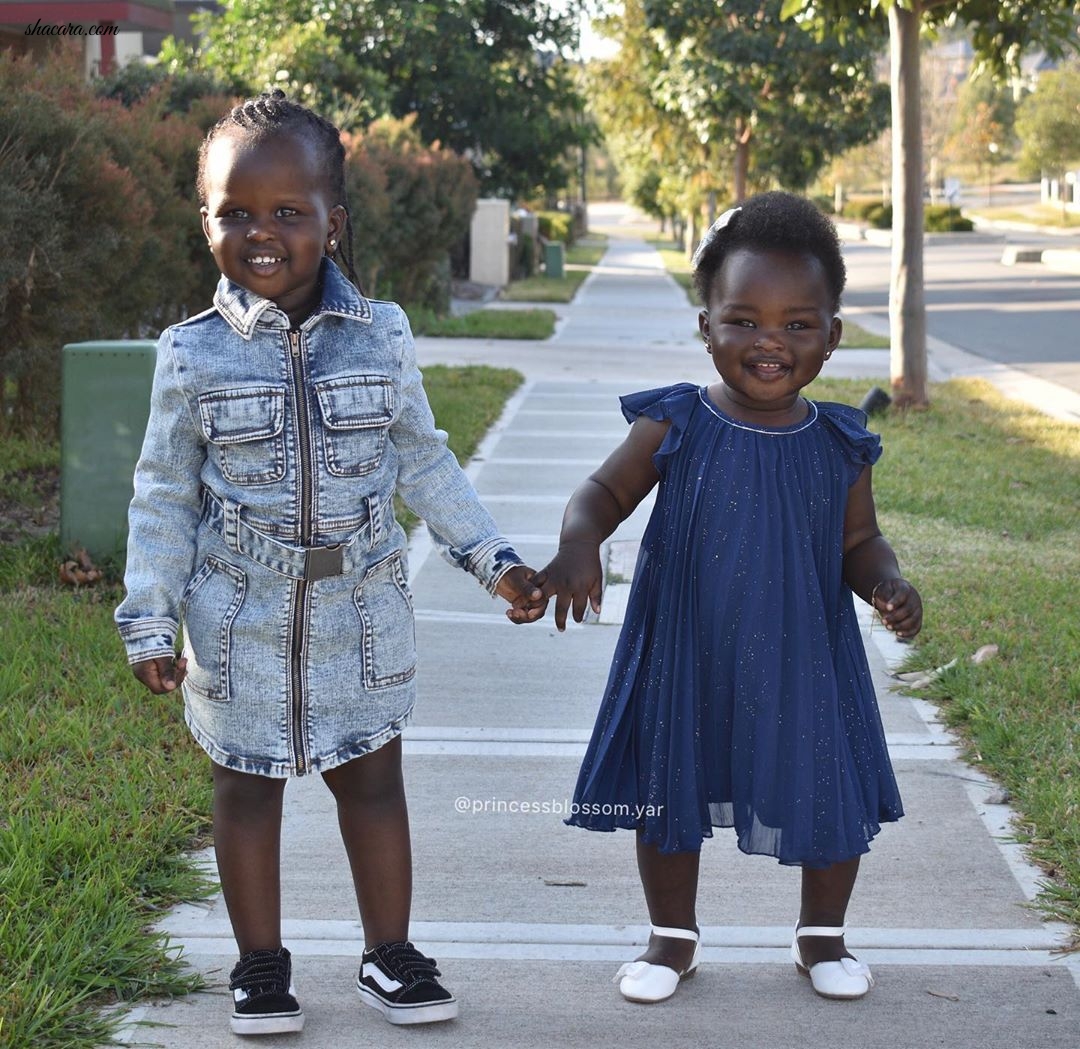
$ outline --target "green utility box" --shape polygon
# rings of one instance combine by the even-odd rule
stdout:
[[[127,510],[133,494],[133,477],[148,419],[157,343],[138,339],[67,344],[62,352],[61,429],[61,541],[65,552],[84,547],[94,561],[116,557],[123,563],[127,534]]]
[[[564,245],[557,241],[544,243],[544,267],[546,276],[555,279],[561,279],[564,275]]]

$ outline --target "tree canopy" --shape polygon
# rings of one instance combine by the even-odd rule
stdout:
[[[1016,116],[1016,126],[1023,145],[1021,160],[1028,171],[1060,178],[1070,163],[1080,162],[1080,63],[1074,62],[1059,69],[1040,74],[1036,90],[1022,101]]]
[[[1077,34],[1080,0],[783,0],[782,16],[817,33],[818,39],[862,37],[879,32],[885,18],[889,27],[893,135],[892,192],[894,202],[890,313],[893,398],[901,405],[924,404],[928,401],[925,303],[923,269],[923,160],[918,35],[942,25],[965,25],[976,53],[975,75],[985,71],[996,77],[1019,72],[1021,57],[1028,48],[1039,47],[1052,57],[1059,57],[1080,44]]]
[[[566,152],[588,141],[592,133],[582,115],[585,105],[575,84],[573,55],[578,42],[578,0],[559,5],[541,0],[323,0],[228,0],[220,13],[205,12],[197,18],[204,36],[196,53],[172,42],[162,54],[176,65],[194,65],[232,85],[241,94],[277,87],[334,119],[346,130],[359,130],[381,116],[411,117],[422,140],[451,148],[469,158],[484,193],[511,197],[532,195],[539,189],[555,192],[567,183]]]
[[[598,70],[596,107],[608,137],[623,141],[623,160],[629,152],[646,185],[657,184],[649,160],[671,170],[676,178],[731,199],[741,199],[752,189],[780,185],[794,189],[804,188],[832,155],[877,136],[887,121],[888,93],[874,73],[875,44],[865,39],[819,41],[801,27],[780,19],[782,0],[627,0],[621,17],[608,19],[604,28],[621,43],[621,52]],[[667,176],[661,169],[660,186]]]

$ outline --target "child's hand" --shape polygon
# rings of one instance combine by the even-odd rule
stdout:
[[[132,670],[136,678],[154,694],[163,694],[172,691],[179,687],[186,675],[187,660],[183,658],[174,659],[162,657],[140,661],[132,665]]]
[[[533,622],[543,616],[547,606],[547,599],[535,582],[536,576],[532,569],[519,565],[506,572],[498,582],[495,593],[510,603],[511,607],[506,610],[507,617],[515,624]]]
[[[884,580],[875,587],[872,597],[872,605],[879,614],[886,628],[896,633],[898,638],[911,638],[919,633],[922,623],[922,602],[918,592],[907,580],[900,578]]]
[[[556,595],[555,624],[559,631],[565,630],[568,609],[572,607],[574,621],[583,622],[587,603],[595,613],[600,613],[603,575],[599,552],[599,544],[585,541],[562,543],[554,559],[534,577],[533,582],[541,587],[545,600]]]

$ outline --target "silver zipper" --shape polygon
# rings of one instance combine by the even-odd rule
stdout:
[[[311,545],[312,498],[310,488],[311,478],[310,423],[300,348],[300,332],[291,329],[288,333],[299,451],[298,473],[300,486],[301,512],[300,545],[306,547]],[[296,582],[292,615],[292,739],[294,763],[298,774],[304,774],[307,766],[304,725],[305,700],[303,676],[303,658],[306,636],[308,593],[308,581],[301,579]]]

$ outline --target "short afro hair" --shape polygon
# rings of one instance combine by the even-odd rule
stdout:
[[[713,283],[729,254],[740,248],[810,254],[822,264],[834,314],[838,310],[846,281],[846,269],[836,229],[830,219],[807,198],[781,191],[760,193],[749,198],[732,214],[720,229],[710,228],[699,248],[693,272],[694,287],[701,301],[707,303]]]

